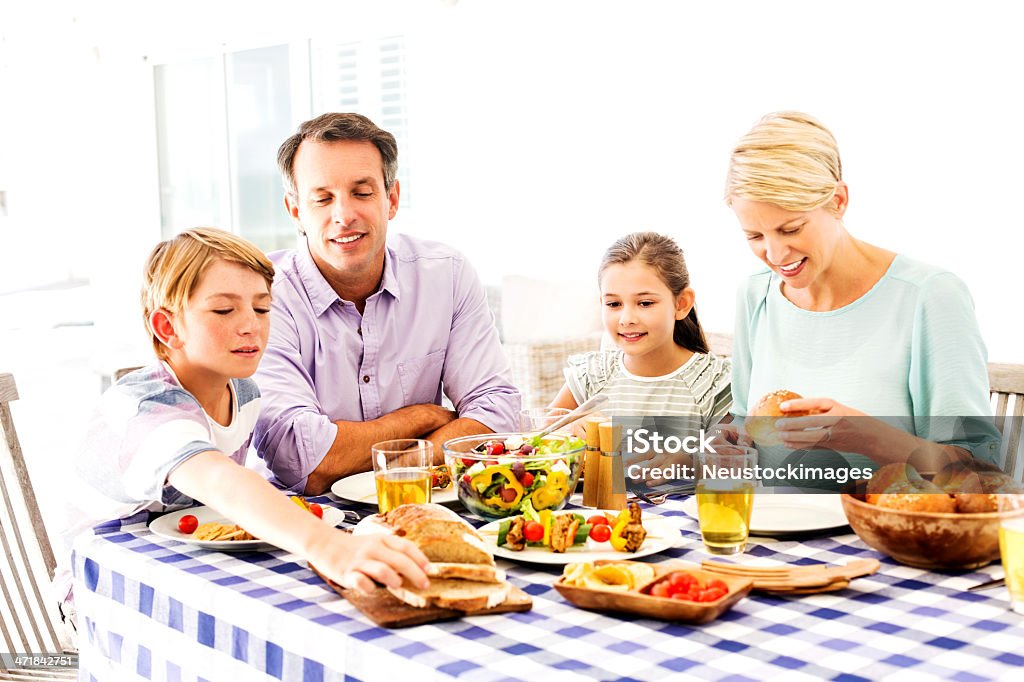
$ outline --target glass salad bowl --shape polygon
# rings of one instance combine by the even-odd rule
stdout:
[[[501,433],[466,436],[446,441],[443,445],[445,461],[449,468],[461,503],[475,516],[490,521],[521,514],[525,504],[537,511],[544,509],[557,510],[563,507],[574,490],[581,473],[585,444],[583,440],[568,435],[552,434],[539,438],[533,434]]]

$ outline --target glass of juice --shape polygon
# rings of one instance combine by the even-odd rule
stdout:
[[[755,448],[735,445],[722,445],[715,448],[717,452],[701,452],[696,455],[696,490],[699,524],[704,545],[709,553],[723,555],[743,553],[747,541],[755,487],[757,482],[753,477],[758,454]]]
[[[1012,610],[1024,615],[1024,495],[1016,494],[998,494],[998,500],[1000,515],[999,541],[1002,562]]]
[[[431,475],[430,468],[433,462],[433,446],[430,441],[419,439],[399,439],[379,442],[371,446],[371,458],[380,513],[385,513],[400,505],[410,503],[429,503],[431,499]]]

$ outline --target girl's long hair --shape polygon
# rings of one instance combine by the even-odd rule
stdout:
[[[598,272],[599,281],[605,270],[611,265],[624,264],[637,260],[653,268],[672,293],[675,300],[689,284],[690,280],[683,253],[679,246],[669,237],[653,232],[634,232],[616,241],[605,253]],[[703,330],[698,320],[695,304],[684,319],[675,321],[673,339],[676,344],[691,351],[705,353],[709,352],[709,346]]]

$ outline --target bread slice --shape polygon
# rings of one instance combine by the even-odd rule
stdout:
[[[469,563],[494,565],[494,560],[483,539],[470,524],[449,509],[433,504],[406,504],[398,507],[384,515],[384,522],[393,529],[394,533],[415,543],[432,562],[453,563]]]
[[[482,610],[494,607],[502,603],[508,598],[511,588],[507,582],[499,583],[485,583],[454,579],[433,578],[426,589],[418,589],[406,583],[397,588],[386,588],[398,599],[417,608],[424,608],[431,605],[443,608],[469,612]]]
[[[478,564],[494,566],[495,562],[493,557],[488,551],[483,541],[467,533],[458,538],[445,535],[418,535],[411,539],[432,562],[445,563]]]
[[[485,583],[502,583],[507,579],[504,570],[495,567],[478,563],[448,563],[441,562],[428,564],[426,573],[429,578],[459,579]]]

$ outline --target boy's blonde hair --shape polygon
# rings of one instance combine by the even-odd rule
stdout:
[[[828,129],[820,122],[807,114],[791,111],[767,114],[741,139],[732,152],[727,177],[725,195],[727,203],[733,197],[769,203],[791,211],[812,211],[831,200],[842,177],[842,168],[836,140]]]
[[[238,236],[216,228],[193,228],[158,244],[148,257],[145,267],[141,299],[144,322],[157,356],[166,360],[166,348],[154,332],[150,324],[150,316],[155,310],[164,309],[172,313],[181,311],[196,288],[207,267],[218,259],[240,264],[263,276],[270,290],[274,276],[273,264],[254,244]]]

